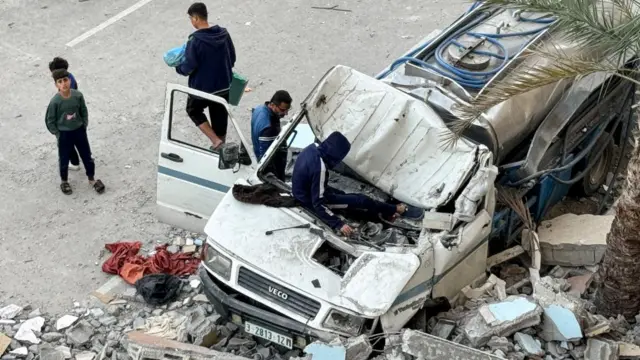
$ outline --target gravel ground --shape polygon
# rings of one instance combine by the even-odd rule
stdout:
[[[154,219],[157,145],[163,108],[165,82],[187,83],[162,63],[163,52],[181,43],[192,30],[186,14],[190,0],[154,0],[70,49],[65,44],[134,4],[135,0],[78,0],[40,1],[0,0],[0,63],[2,70],[0,120],[0,268],[0,300],[46,308],[50,313],[60,313],[75,299],[82,299],[108,277],[100,271],[100,254],[104,244],[121,240],[140,240],[148,243],[164,238],[170,228]],[[358,0],[340,1],[330,4],[317,1],[288,0],[272,2],[241,1],[207,1],[212,21],[228,28],[234,40],[238,55],[237,70],[248,77],[254,91],[247,94],[235,112],[246,132],[249,128],[248,109],[266,100],[276,90],[282,88],[290,91],[296,103],[302,100],[314,84],[334,64],[346,64],[373,75],[432,30],[447,25],[464,11],[469,3],[407,0],[400,3],[382,0],[374,3]],[[82,172],[70,174],[75,193],[67,198],[59,190],[55,139],[44,128],[44,112],[55,89],[46,64],[55,55],[67,58],[87,100],[90,117],[89,135],[99,177],[107,184],[107,191],[102,197],[91,191]],[[310,6],[325,6],[335,4],[352,12],[313,10]]]

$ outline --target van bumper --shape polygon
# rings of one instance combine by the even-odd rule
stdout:
[[[297,338],[301,337],[305,340],[307,344],[316,340],[328,342],[340,336],[339,335],[311,328],[306,325],[276,313],[269,311],[239,300],[231,294],[226,292],[217,284],[222,284],[204,267],[200,265],[199,274],[202,281],[204,292],[218,314],[229,320],[234,315],[240,316],[243,322],[247,320],[281,334],[292,336],[294,340],[294,344],[300,344]]]

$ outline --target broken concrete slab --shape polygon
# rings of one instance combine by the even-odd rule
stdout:
[[[432,335],[448,340],[453,332],[456,326],[456,322],[451,320],[445,319],[438,319],[436,324],[431,332],[431,336]]]
[[[24,343],[24,342],[32,344],[38,344],[41,342],[35,334],[35,332],[40,332],[46,320],[42,317],[34,317],[36,318],[29,319],[20,324],[20,326],[14,338],[19,341]]]
[[[96,353],[89,351],[84,351],[75,355],[75,359],[78,360],[92,360],[95,358],[96,354]]]
[[[536,340],[530,335],[519,332],[514,335],[514,339],[520,347],[525,354],[529,356],[544,356],[545,352],[542,348],[540,343]]]
[[[544,314],[541,328],[542,328],[540,335],[545,341],[579,341],[583,337],[580,325],[574,313],[563,307],[556,305],[551,305],[544,308]]]
[[[498,326],[507,322],[513,322],[525,317],[529,314],[537,312],[541,312],[539,306],[535,303],[523,297],[513,297],[504,301],[497,303],[485,305],[480,307],[479,312],[487,323],[489,325],[493,327]]]
[[[57,351],[63,354],[65,360],[66,359],[70,359],[71,357],[71,350],[69,347],[65,346],[58,346],[54,349]]]
[[[99,288],[90,294],[95,297],[103,303],[108,304],[119,297],[120,295],[124,294],[127,290],[132,288],[135,289],[133,286],[127,283],[119,276],[112,276],[108,281]]]
[[[49,345],[48,344],[44,344],[40,346],[39,347],[39,356],[40,360],[65,360],[66,358],[64,353],[58,350],[53,348]],[[69,352],[69,357],[70,359],[71,355]]]
[[[10,352],[9,354],[17,357],[20,358],[26,357],[29,353],[27,347],[20,347],[16,349],[11,351]]]
[[[592,280],[594,276],[594,273],[590,273],[586,274],[567,278],[567,281],[571,286],[569,293],[574,294],[580,296],[585,293],[591,284]]]
[[[67,337],[67,342],[77,346],[81,346],[89,343],[91,338],[94,334],[94,329],[88,321],[81,320],[72,327],[68,329],[65,333]]]
[[[619,358],[619,347],[617,343],[593,338],[589,338],[587,342],[587,346],[584,355],[584,360],[615,360]]]
[[[614,216],[565,214],[550,220],[543,221],[538,228],[542,258],[542,263],[549,265],[578,266],[596,265],[602,260],[606,246],[606,237],[610,229]]]
[[[474,288],[470,285],[465,286],[461,291],[467,299],[477,299],[485,295],[494,288],[498,283],[504,289],[506,283],[502,280],[495,276],[496,275],[491,274],[491,275],[481,287]],[[506,298],[506,289],[501,292],[504,293]]]
[[[311,355],[311,358],[315,360],[346,360],[346,350],[344,346],[340,344],[336,344],[332,345],[319,342],[315,342],[306,346],[304,350],[305,354]]]
[[[640,346],[634,344],[623,342],[618,342],[619,350],[619,357],[625,359],[639,359],[640,357]]]
[[[585,328],[584,333],[586,337],[594,337],[611,331],[611,324],[608,319],[601,315],[597,315],[586,313],[585,325],[584,323]]]
[[[499,350],[505,353],[511,352],[513,349],[513,344],[505,337],[503,337],[493,336],[486,345],[493,351]]]
[[[492,326],[487,323],[480,311],[477,314],[466,321],[463,327],[462,332],[471,345],[476,348],[484,345],[490,340],[492,336],[509,336],[523,329],[535,326],[540,324],[540,316],[543,309],[536,304],[532,311],[530,306],[520,302],[515,302],[514,306],[504,307],[505,311],[493,309],[499,314],[499,319],[508,321],[500,321],[496,319],[499,325]],[[489,312],[493,314],[490,310],[484,310],[485,313]],[[522,304],[524,308],[517,306]]]
[[[223,353],[203,347],[184,343],[144,334],[144,333],[134,331],[127,334],[128,346],[127,350],[130,357],[134,360],[141,360],[146,359],[150,360],[177,359],[204,360],[247,360],[245,358],[226,353]]]
[[[0,319],[10,320],[15,318],[22,310],[22,307],[19,306],[14,304],[11,304],[4,307],[0,308]]]
[[[402,352],[423,360],[441,360],[445,359],[458,360],[498,360],[501,358],[460,344],[459,344],[431,335],[417,331],[408,329],[403,331],[402,336]]]
[[[64,316],[58,319],[56,323],[56,328],[58,331],[63,330],[69,327],[75,323],[78,319],[78,317],[70,315],[64,315]]]
[[[360,336],[347,339],[345,343],[346,353],[346,360],[367,360],[373,349],[366,335],[360,335]]]

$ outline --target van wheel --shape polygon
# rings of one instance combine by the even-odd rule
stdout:
[[[586,167],[591,166],[582,180],[574,185],[574,193],[578,196],[591,196],[599,190],[601,186],[605,184],[610,169],[614,160],[615,146],[613,141],[609,141],[609,143],[604,150],[602,155],[597,159],[596,154],[592,154],[588,159]],[[605,132],[600,138],[594,148],[600,148],[609,136],[609,133]]]

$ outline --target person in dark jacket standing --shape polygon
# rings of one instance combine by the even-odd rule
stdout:
[[[253,109],[251,121],[251,135],[254,152],[258,161],[260,161],[267,150],[280,133],[281,127],[280,121],[288,112],[291,107],[292,99],[289,93],[284,90],[279,90],[272,96],[271,100]],[[266,171],[273,172],[276,177],[284,181],[287,156],[287,149],[285,147],[277,152],[270,162],[270,166]]]
[[[227,101],[229,100],[229,89],[233,74],[232,70],[236,60],[235,49],[231,37],[226,29],[217,25],[210,26],[208,20],[208,12],[205,4],[198,2],[192,4],[187,11],[192,24],[196,31],[191,34],[186,45],[184,61],[176,69],[178,74],[189,77],[188,84],[191,88],[222,97]],[[218,150],[225,140],[227,131],[228,113],[225,106],[200,98],[190,96],[187,101],[186,111],[194,123],[210,140],[214,151]],[[209,111],[211,125],[207,120],[204,110],[207,107]]]
[[[351,213],[367,213],[374,222],[379,214],[387,219],[393,219],[400,215],[407,216],[410,209],[407,205],[401,204],[396,205],[380,202],[361,194],[347,194],[342,191],[328,186],[329,174],[328,170],[332,169],[342,162],[350,150],[351,145],[346,137],[339,132],[333,132],[320,145],[312,144],[305,148],[299,155],[294,166],[292,181],[292,188],[293,196],[306,208],[312,212],[333,229],[341,231],[344,235],[349,236],[353,233],[353,229],[334,214],[331,210],[341,211],[347,216]],[[412,209],[411,213],[420,213],[421,209]]]

